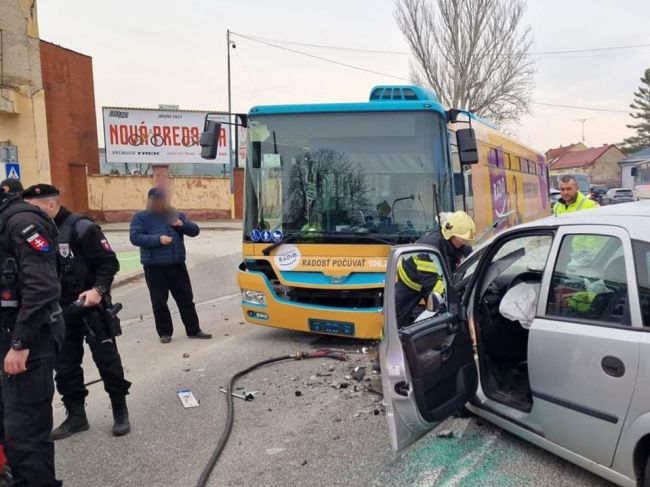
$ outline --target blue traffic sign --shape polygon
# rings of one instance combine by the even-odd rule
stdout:
[[[268,230],[264,230],[262,233],[261,237],[263,242],[269,242],[272,240],[272,236],[270,231]]]
[[[253,242],[257,242],[261,240],[261,232],[257,229],[255,229],[250,232],[250,237]]]
[[[277,229],[279,230],[274,230],[272,233],[272,240],[277,243],[281,241],[283,237],[283,233],[282,230],[281,230]]]
[[[20,164],[16,163],[6,163],[5,166],[6,178],[11,179],[20,179],[21,177]]]

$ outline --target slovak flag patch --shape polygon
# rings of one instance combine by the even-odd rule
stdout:
[[[112,249],[107,239],[106,240],[105,238],[101,240],[101,244],[105,251],[106,250],[108,252],[112,251]]]
[[[50,245],[47,239],[39,233],[36,233],[31,236],[27,238],[27,242],[29,243],[31,247],[40,252],[48,252],[50,249]]]

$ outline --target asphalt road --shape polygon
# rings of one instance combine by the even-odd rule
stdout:
[[[568,486],[604,486],[609,484],[494,427],[469,419],[451,419],[438,429],[453,429],[454,438],[437,438],[435,431],[396,458],[390,450],[380,396],[367,389],[380,389],[379,376],[370,374],[360,383],[348,377],[355,366],[370,366],[374,345],[313,336],[243,324],[235,280],[239,232],[207,232],[189,243],[191,270],[202,328],[216,336],[210,341],[188,340],[175,312],[176,331],[171,345],[158,344],[146,288],[141,279],[116,289],[113,297],[124,304],[124,335],[118,340],[129,379],[134,383],[129,398],[133,432],[122,439],[110,436],[112,420],[107,396],[100,383],[91,386],[87,404],[91,430],[56,443],[57,473],[67,486],[189,486],[194,485],[221,432],[225,416],[225,396],[218,391],[230,375],[256,361],[301,350],[331,347],[349,352],[349,363],[315,360],[274,365],[255,371],[238,385],[249,391],[260,391],[253,402],[236,401],[236,419],[231,440],[212,476],[210,486],[321,486]],[[176,392],[188,387],[200,402],[199,408],[184,409]],[[55,424],[65,417],[59,399],[55,398]],[[95,368],[87,363],[86,381],[98,378]]]

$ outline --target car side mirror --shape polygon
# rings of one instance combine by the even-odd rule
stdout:
[[[201,156],[204,159],[216,159],[221,128],[221,123],[211,120],[206,120],[204,127],[204,132],[202,132],[200,136]]]
[[[436,292],[432,292],[427,299],[426,306],[426,310],[432,313],[437,313],[445,304],[445,300],[440,294]]]
[[[468,128],[466,129],[460,129],[456,131],[457,142],[459,154],[460,163],[464,165],[471,165],[479,162],[476,138],[474,129]]]

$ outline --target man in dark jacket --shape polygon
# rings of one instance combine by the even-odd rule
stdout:
[[[55,478],[54,448],[50,433],[52,428],[53,370],[54,361],[63,341],[64,327],[59,304],[60,288],[57,276],[56,229],[52,221],[40,210],[22,201],[20,195],[0,192],[0,265],[2,269],[2,287],[0,293],[0,353],[4,361],[0,381],[0,443],[4,444],[6,455],[14,477],[11,485],[40,486],[56,486],[62,484]]]
[[[170,207],[166,193],[162,189],[152,188],[148,194],[147,210],[135,214],[130,227],[130,239],[133,245],[140,247],[141,261],[144,268],[146,282],[150,292],[156,328],[162,343],[170,343],[173,330],[172,319],[167,303],[170,291],[177,304],[188,337],[193,338],[209,339],[213,336],[200,330],[198,315],[195,308],[191,283],[185,262],[186,254],[183,236],[196,237],[199,233],[199,227],[183,214]]]
[[[83,215],[72,213],[60,204],[58,188],[48,184],[37,184],[26,189],[23,193],[23,199],[38,207],[54,220],[58,228],[58,241],[59,278],[61,285],[61,300],[66,331],[63,347],[55,363],[55,381],[68,415],[65,421],[51,433],[53,440],[60,440],[89,428],[84,404],[88,391],[84,384],[82,364],[84,352],[84,337],[88,344],[106,391],[110,398],[114,421],[113,434],[120,437],[131,431],[126,399],[131,383],[125,379],[120,355],[117,347],[115,334],[102,319],[101,307],[111,305],[110,290],[114,277],[119,270],[119,261],[99,226]],[[74,304],[78,299],[82,306]]]

